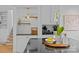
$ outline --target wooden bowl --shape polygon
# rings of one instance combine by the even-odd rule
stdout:
[[[67,48],[71,45],[65,44],[53,44],[45,42],[44,41],[44,45],[48,47],[57,48]]]

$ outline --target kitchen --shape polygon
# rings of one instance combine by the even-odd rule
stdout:
[[[38,40],[38,39],[41,40],[40,38],[49,38],[49,37],[53,37],[54,35],[53,35],[49,33],[49,34],[44,35],[42,34],[42,28],[44,24],[46,26],[48,25],[48,27],[50,27],[51,28],[51,26],[55,25],[57,22],[56,21],[58,21],[58,24],[63,25],[65,29],[64,29],[64,33],[66,33],[67,37],[70,38],[70,40],[74,39],[76,41],[78,42],[79,40],[78,39],[79,37],[78,36],[79,35],[78,26],[79,25],[77,21],[78,21],[78,16],[79,14],[78,14],[79,12],[78,11],[79,10],[78,6],[71,6],[69,5],[69,6],[63,6],[63,5],[61,5],[59,6],[59,5],[53,5],[53,6],[52,5],[47,5],[46,7],[45,5],[40,6],[38,5],[38,6],[17,6],[15,12],[16,15],[15,15],[15,22],[14,23],[15,25],[14,25],[15,28],[14,29],[15,30],[14,33],[16,33],[15,35],[15,38],[16,40],[15,40],[16,44],[15,44],[16,46],[14,48],[17,48],[13,51],[18,53],[23,53],[24,52],[25,48],[28,48],[26,47],[28,45],[29,40],[31,40],[32,38],[39,38],[37,39]],[[30,23],[31,25],[28,24],[28,27],[26,26],[27,28],[29,27],[29,34],[28,31],[26,33],[25,32],[23,33],[21,30],[22,27],[24,26],[21,27],[19,30],[17,29],[18,27],[17,27],[18,20],[22,20],[20,22],[23,22],[23,20],[24,20],[24,23]],[[32,27],[35,28],[36,34],[34,36],[32,32]],[[58,20],[54,20],[56,16],[57,17],[55,14],[57,14],[59,16]],[[30,16],[33,16],[36,17],[36,19],[33,18],[33,19],[30,18]],[[73,21],[73,22],[71,22],[72,20],[77,19],[76,22]],[[66,22],[71,22],[70,24],[72,24],[72,28],[71,25],[69,26],[69,23]],[[19,31],[20,33],[19,34],[17,34],[17,31]],[[28,19],[24,19],[24,17]],[[77,25],[73,25],[73,23]],[[73,49],[72,48],[70,49],[71,50],[71,49],[74,50],[74,48]],[[68,20],[71,20],[71,21],[68,21]],[[34,45],[36,44],[37,45],[35,42],[34,42],[35,43]],[[66,20],[64,21],[64,19]],[[23,29],[23,31],[25,30]],[[40,49],[38,48],[38,50]],[[44,53],[43,51],[42,53]],[[17,19],[20,18],[20,19]],[[64,22],[65,22],[65,25]],[[79,48],[78,51],[79,51]],[[49,25],[51,25],[49,26]],[[73,38],[71,39],[71,38]],[[18,15],[18,16],[17,15]],[[17,16],[17,17],[16,16]],[[69,27],[68,26],[69,26]],[[22,32],[22,33],[21,32]],[[20,33],[21,33],[21,34]],[[72,42],[72,41],[71,41]],[[74,42],[74,41],[73,41]],[[73,44],[73,43],[72,43]],[[78,44],[77,44],[78,45]],[[27,49],[26,49],[27,50]],[[71,51],[72,52],[72,51]],[[74,51],[73,52],[74,52]],[[40,52],[39,53],[40,53]]]
[[[31,52],[36,53],[68,53],[79,52],[79,49],[77,45],[78,45],[79,39],[78,41],[79,37],[79,27],[78,29],[79,25],[79,6],[77,5],[71,5],[73,6],[69,5],[12,5],[8,6],[7,5],[3,6],[0,6],[0,36],[1,34],[0,38],[0,42],[1,46],[5,46],[6,45],[5,42],[7,42],[8,37],[11,37],[11,42],[9,42],[10,44],[10,51],[8,52],[19,53],[33,53]],[[56,38],[62,38],[63,40],[58,40],[58,43],[61,41],[69,45],[63,46],[60,44],[61,45],[54,45],[56,46],[52,45],[52,46],[57,47],[61,47],[61,46],[66,48],[67,46],[67,49],[58,49],[60,48],[56,49],[54,47],[54,51],[53,49],[51,50],[47,48],[46,42],[49,43],[54,42],[52,43],[56,44],[57,42],[55,39]],[[2,14],[5,15],[7,15],[7,18],[5,17],[3,17],[7,19],[2,20],[3,19]],[[5,48],[0,48],[1,50],[1,51]],[[44,46],[44,42],[45,44],[46,46]],[[66,39],[67,37],[69,39]],[[30,48],[34,47],[33,48],[33,49]],[[3,51],[4,53],[5,51],[5,50]],[[55,41],[50,41],[53,40]],[[65,36],[66,38],[64,38]]]

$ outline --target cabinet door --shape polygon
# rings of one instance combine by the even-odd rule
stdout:
[[[17,36],[16,39],[16,49],[15,47],[16,51],[16,52],[20,53],[24,52],[25,49],[29,40],[29,37],[23,36]]]

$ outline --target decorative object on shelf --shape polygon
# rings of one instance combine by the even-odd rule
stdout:
[[[32,35],[38,35],[38,28],[36,27],[32,27],[31,29]]]

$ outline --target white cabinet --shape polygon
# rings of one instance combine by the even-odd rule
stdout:
[[[25,49],[27,44],[29,40],[29,37],[27,36],[17,36],[16,39],[16,51],[17,53],[21,53],[24,52],[24,48]]]

